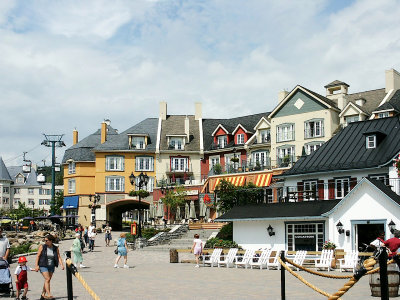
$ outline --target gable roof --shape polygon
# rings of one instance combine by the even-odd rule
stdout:
[[[37,180],[37,173],[35,169],[31,168],[31,172],[27,173],[23,173],[23,167],[21,166],[12,166],[7,168],[11,177],[14,182],[14,185],[19,186],[33,186],[40,185],[40,184]],[[20,174],[24,175],[25,181],[25,182],[21,184],[16,182],[16,177]]]
[[[319,94],[304,87],[300,85],[297,85],[283,100],[279,103],[269,115],[268,118],[272,118],[291,98],[298,90],[302,91],[318,101],[319,102],[328,108],[331,108],[335,110],[340,111],[339,110],[336,103],[330,99]]]
[[[212,134],[215,130],[216,127],[220,124],[224,126],[228,130],[233,131],[238,124],[240,124],[248,130],[253,128],[259,121],[262,117],[267,118],[269,112],[255,114],[239,117],[227,119],[202,119],[203,125],[203,133],[204,147],[204,151],[212,150],[214,144],[214,140]]]
[[[95,152],[108,151],[125,150],[129,150],[141,152],[147,151],[155,151],[156,147],[157,134],[158,120],[157,118],[148,118],[144,120],[133,126],[121,133],[117,135],[112,135],[105,143],[101,144],[100,143],[93,149]],[[137,135],[148,136],[148,143],[145,149],[130,149],[129,144],[129,135]]]
[[[229,130],[226,129],[222,124],[218,124],[218,125],[214,131],[211,135],[214,136],[215,136],[215,135],[218,131],[218,129],[222,129],[226,134],[230,134]]]
[[[360,113],[366,115],[364,114],[370,115],[364,111],[360,106],[352,102],[348,102],[348,104],[344,107],[342,111],[339,115],[339,117],[342,117],[350,106],[357,110]]]
[[[261,117],[260,119],[254,127],[254,128],[252,129],[257,130],[258,126],[264,121],[269,125],[270,125],[270,121],[265,117]]]
[[[234,135],[239,128],[242,128],[243,129],[245,133],[251,133],[251,131],[247,130],[243,125],[239,123],[236,127],[232,132],[232,135]]]
[[[398,117],[392,117],[351,123],[323,145],[316,151],[310,155],[299,159],[292,168],[285,172],[281,177],[320,172],[369,168],[382,166],[390,163],[400,150],[400,122]],[[378,143],[377,147],[373,149],[366,149],[365,143],[365,132],[379,131],[387,135],[386,137]]]
[[[12,179],[9,173],[1,156],[0,157],[0,180],[11,181],[12,181]]]
[[[376,108],[375,110],[374,108],[374,112],[384,111],[393,110],[397,112],[400,112],[400,90],[397,90],[389,100]]]
[[[97,131],[90,135],[86,137],[76,144],[70,147],[65,151],[62,162],[64,165],[67,161],[71,159],[75,161],[79,161],[94,162],[95,160],[95,155],[92,149],[101,143],[101,129],[98,129]],[[111,139],[112,136],[119,135],[117,131],[109,125],[107,125],[107,139]]]
[[[367,91],[351,94],[346,95],[346,99],[350,102],[352,103],[365,113],[369,115],[371,115],[373,111],[377,110],[376,109],[380,104],[383,99],[384,99],[386,95],[385,88],[380,88],[382,89],[378,89]],[[365,103],[361,106],[357,105],[355,101],[359,99],[364,99]]]

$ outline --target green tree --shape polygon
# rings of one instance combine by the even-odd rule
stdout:
[[[64,192],[62,191],[57,191],[55,195],[55,199],[54,214],[62,215],[61,214],[61,207],[63,206],[64,198]]]
[[[168,190],[164,198],[162,198],[164,205],[166,205],[172,214],[175,214],[177,207],[183,205],[185,202],[186,191],[183,185],[177,185],[174,190]]]

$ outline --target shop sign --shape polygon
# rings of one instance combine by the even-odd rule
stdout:
[[[212,207],[214,205],[215,201],[215,199],[214,194],[210,193],[203,193],[205,194],[200,193],[199,196],[199,201],[203,201],[206,206]]]

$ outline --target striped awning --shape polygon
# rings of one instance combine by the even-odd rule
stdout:
[[[233,176],[231,177],[217,178],[214,185],[213,190],[217,187],[221,180],[225,180],[231,183],[236,186],[243,186],[245,183],[246,176]]]
[[[269,186],[271,182],[272,177],[272,173],[266,173],[268,174],[263,174],[257,175],[253,183],[257,186],[260,187],[262,187]]]

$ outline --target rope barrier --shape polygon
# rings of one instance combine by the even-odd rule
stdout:
[[[312,269],[308,269],[300,265],[299,265],[291,260],[286,258],[286,260],[287,262],[295,267],[307,272],[311,274],[317,275],[323,277],[335,279],[347,279],[353,277],[353,275],[335,275],[327,274],[311,270]]]
[[[89,286],[83,278],[79,273],[75,267],[72,263],[70,258],[67,258],[66,260],[66,264],[68,268],[70,268],[72,273],[78,280],[83,286],[94,300],[100,300],[99,296],[96,295],[96,294]]]

